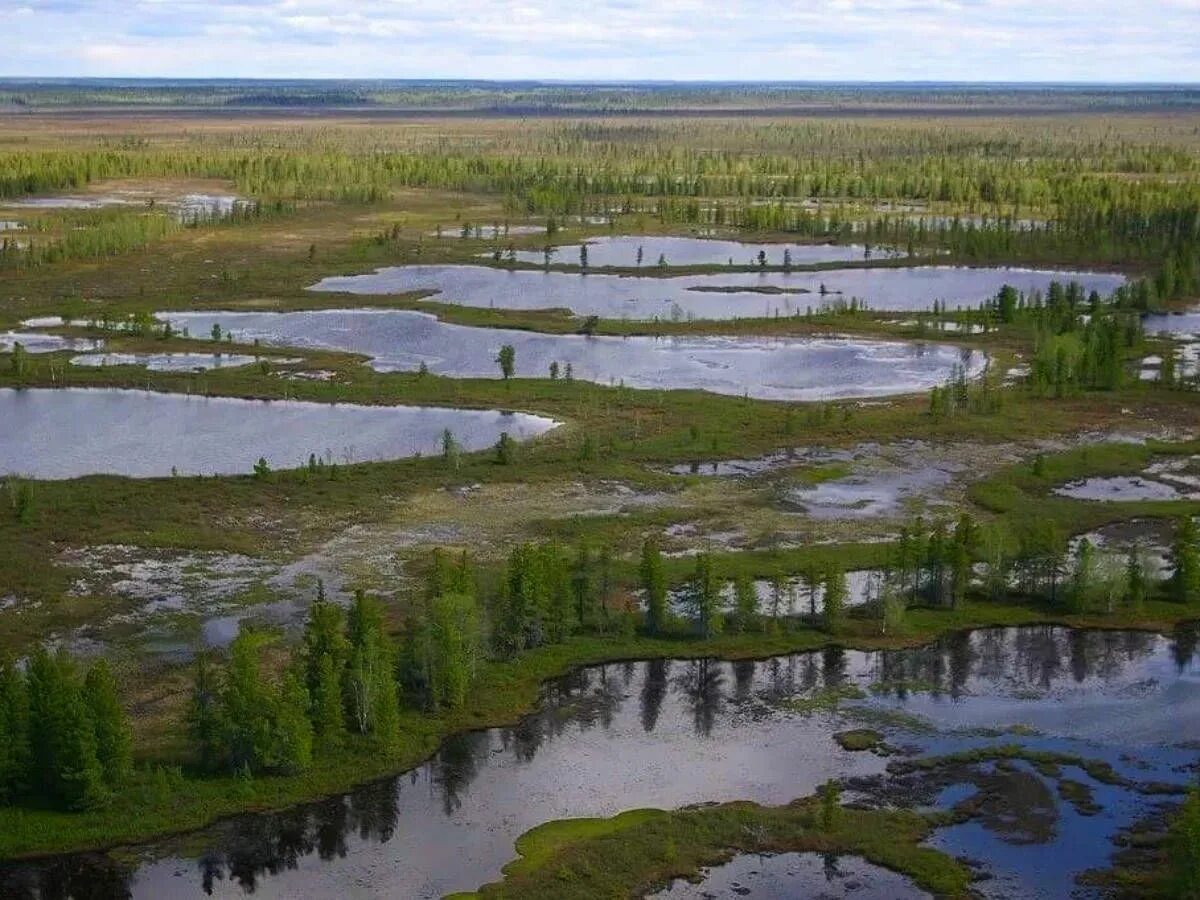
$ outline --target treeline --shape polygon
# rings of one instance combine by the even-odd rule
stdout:
[[[0,198],[72,188],[97,179],[124,177],[213,177],[231,179],[246,193],[266,198],[316,198],[373,203],[401,186],[491,193],[507,198],[510,212],[567,215],[610,212],[614,207],[647,212],[666,222],[727,225],[825,238],[859,237],[878,243],[937,247],[968,257],[1067,255],[1116,262],[1163,259],[1163,248],[1195,247],[1200,193],[1194,134],[1167,128],[1151,140],[1113,125],[1050,129],[1008,122],[973,131],[922,124],[849,123],[833,120],[803,123],[533,123],[527,128],[499,128],[485,136],[451,133],[437,137],[380,128],[344,133],[295,129],[223,137],[196,135],[186,149],[121,144],[79,151],[25,151],[0,154]],[[925,214],[931,202],[980,213],[960,219]],[[814,197],[834,209],[808,207]]]
[[[22,669],[7,661],[0,661],[0,803],[32,803],[68,809],[85,809],[102,805],[125,783],[132,771],[131,730],[119,701],[112,671],[104,660],[95,661],[84,674],[68,653],[37,649]]]

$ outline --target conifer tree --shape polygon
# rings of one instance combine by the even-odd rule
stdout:
[[[667,619],[667,585],[661,551],[654,539],[648,539],[643,545],[639,570],[641,585],[646,597],[647,610],[646,615],[646,631],[652,635],[659,635],[664,632]]]
[[[9,659],[0,659],[0,805],[25,791],[30,785],[32,759],[29,741],[29,697],[25,678]]]
[[[831,633],[838,632],[844,623],[847,594],[847,588],[845,576],[841,569],[835,566],[829,569],[825,577],[824,590],[824,605],[823,616],[825,629]]]
[[[126,781],[132,770],[132,733],[118,698],[116,682],[107,661],[101,658],[92,665],[85,678],[84,694],[95,729],[97,758],[103,771],[106,784],[110,788],[116,788]]]

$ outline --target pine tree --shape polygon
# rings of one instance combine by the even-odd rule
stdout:
[[[0,659],[0,805],[25,791],[30,785],[32,760],[29,741],[29,699],[25,676],[7,659]]]
[[[45,796],[71,809],[84,809],[100,804],[106,799],[102,769],[97,757],[95,727],[83,695],[82,685],[74,664],[66,653],[52,654],[40,647],[30,659],[28,674],[30,706],[30,732],[37,786]]]
[[[307,768],[312,761],[313,737],[313,727],[308,715],[309,697],[300,673],[293,668],[286,673],[272,704],[271,729],[270,743],[263,761],[268,769],[285,774],[295,774]]]
[[[1068,603],[1072,611],[1079,613],[1086,612],[1091,605],[1096,579],[1096,561],[1094,547],[1086,537],[1079,544],[1075,554],[1074,568],[1067,596]]]
[[[230,646],[230,655],[221,695],[221,721],[224,727],[224,740],[229,768],[236,770],[246,769],[253,771],[269,768],[271,760],[273,721],[276,711],[276,703],[261,671],[259,656],[266,637],[251,630],[242,630]]]
[[[697,556],[694,576],[688,590],[688,603],[691,614],[702,637],[708,638],[722,631],[723,622],[718,608],[720,597],[720,592],[714,572],[710,555],[705,552]]]
[[[841,569],[833,566],[826,574],[824,588],[824,605],[823,616],[825,629],[832,634],[839,631],[844,623],[847,594],[847,588],[845,576]]]
[[[649,539],[643,545],[639,572],[642,587],[646,597],[647,608],[646,617],[646,631],[652,635],[661,635],[665,630],[667,619],[667,585],[662,556],[656,541]]]
[[[1175,569],[1169,584],[1169,594],[1175,602],[1189,604],[1200,603],[1200,543],[1195,522],[1190,516],[1184,516],[1179,522],[1172,551],[1172,561]]]
[[[311,694],[311,716],[314,734],[324,747],[337,747],[345,737],[345,719],[342,692],[342,673],[340,668],[335,665],[334,656],[328,653],[322,653],[317,663],[316,682]]]
[[[207,653],[200,653],[197,657],[190,704],[187,716],[187,723],[190,736],[198,749],[202,766],[207,769],[217,769],[225,763],[230,752],[226,742],[227,730],[223,719],[222,690],[217,670]]]
[[[735,620],[738,631],[745,632],[756,630],[758,626],[758,597],[756,588],[752,579],[744,573],[740,573],[735,580],[734,588],[735,602]]]
[[[106,661],[102,658],[92,665],[85,678],[84,695],[95,729],[96,753],[108,788],[116,788],[126,781],[132,770],[132,733],[123,709],[119,702],[115,680]]]
[[[1149,586],[1145,563],[1140,549],[1135,547],[1130,550],[1125,567],[1125,592],[1128,605],[1135,611],[1140,611],[1143,607],[1148,595]]]

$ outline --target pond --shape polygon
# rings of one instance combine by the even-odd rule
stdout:
[[[437,302],[484,308],[521,309],[566,309],[579,316],[592,315],[613,319],[674,321],[792,316],[833,303],[859,298],[877,311],[929,310],[936,299],[951,306],[975,306],[996,294],[1006,283],[1024,292],[1045,291],[1053,281],[1080,283],[1086,290],[1108,295],[1125,281],[1123,275],[1002,268],[928,267],[886,267],[830,270],[818,272],[753,272],[661,277],[523,270],[467,265],[415,265],[377,269],[373,274],[327,277],[309,290],[369,295],[426,292]]]
[[[423,362],[431,373],[455,377],[501,377],[496,358],[502,344],[515,348],[515,373],[521,377],[548,377],[551,363],[556,361],[563,376],[569,364],[574,379],[645,389],[693,389],[773,400],[821,400],[921,392],[949,381],[956,366],[963,365],[971,377],[983,371],[986,355],[945,345],[821,337],[781,338],[727,337],[590,337],[455,325],[416,311],[366,309],[279,313],[162,313],[160,318],[193,335],[208,334],[215,323],[241,343],[256,340],[273,346],[334,349],[368,355],[378,371],[415,371]]]
[[[638,267],[724,265],[751,266],[760,264],[759,253],[764,254],[766,266],[785,266],[785,250],[789,255],[791,264],[799,266],[831,262],[850,262],[873,258],[885,258],[896,254],[882,248],[873,248],[869,254],[864,245],[760,243],[749,243],[741,241],[671,236],[634,236],[589,237],[584,243],[587,247],[587,265],[591,268],[618,267]],[[550,265],[581,265],[581,244],[552,246]],[[514,257],[517,262],[544,264],[545,256],[543,249],[515,251]]]
[[[139,366],[151,371],[182,372],[241,367],[255,363],[256,357],[240,354],[164,353],[117,353],[84,354],[73,357],[70,361],[72,365],[84,367]]]
[[[1148,468],[1146,475],[1094,477],[1071,482],[1054,489],[1055,494],[1073,499],[1104,502],[1167,501],[1200,499],[1200,484],[1195,480],[1196,476],[1188,476],[1185,469],[1174,470],[1161,468]]]
[[[552,420],[520,413],[416,407],[365,406],[287,401],[260,401],[114,389],[0,389],[0,473],[44,479],[62,479],[102,473],[138,477],[205,474],[248,474],[261,456],[275,469],[303,466],[311,455],[342,464],[439,453],[443,430],[449,428],[464,450],[479,450],[493,445],[502,431],[519,440],[534,437],[556,426]]]
[[[10,332],[0,332],[0,352],[10,352],[18,342],[26,352],[32,354],[48,353],[64,351],[94,351],[102,346],[102,341],[65,337],[60,335],[31,332]]]
[[[917,888],[908,878],[854,856],[810,853],[785,853],[774,855],[741,854],[724,864],[704,871],[699,883],[677,878],[669,888],[646,896],[655,900],[714,900],[721,897],[745,897],[751,900],[790,900],[794,898],[811,898],[815,900],[836,900],[841,897],[859,900],[919,900],[933,896]]]
[[[1059,775],[1033,773],[1050,805],[1034,817],[1036,842],[1016,843],[1008,810],[985,804],[960,827],[935,834],[1005,885],[1004,897],[1068,896],[1075,875],[1110,859],[1113,836],[1164,798],[1140,789],[1153,781],[1181,791],[1200,752],[1181,743],[1200,739],[1200,636],[1193,627],[1167,637],[1148,633],[1080,630],[1041,626],[958,633],[916,649],[864,652],[832,648],[760,661],[664,660],[587,667],[545,686],[539,711],[514,726],[467,733],[448,740],[428,762],[409,772],[339,796],[278,813],[237,817],[180,840],[114,854],[73,856],[0,868],[0,888],[34,884],[114,886],[138,898],[222,897],[312,898],[353,894],[360,897],[436,897],[497,878],[519,835],[537,824],[565,817],[612,815],[626,809],[746,799],[775,805],[810,793],[830,778],[845,779],[849,790],[871,802],[950,807],[995,788],[994,779],[1017,777],[986,762],[986,752],[1003,746],[1103,761],[1117,776],[1103,784],[1065,764]],[[1068,775],[1092,790],[1104,813],[1084,819],[1054,792],[1055,778]],[[832,738],[836,731],[865,724],[880,731],[893,756],[846,750]],[[976,751],[983,763],[954,762],[949,754]]]

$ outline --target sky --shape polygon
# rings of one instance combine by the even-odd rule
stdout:
[[[8,0],[0,76],[394,78],[613,80],[999,81],[1200,82],[1200,0],[718,0],[261,0]]]

